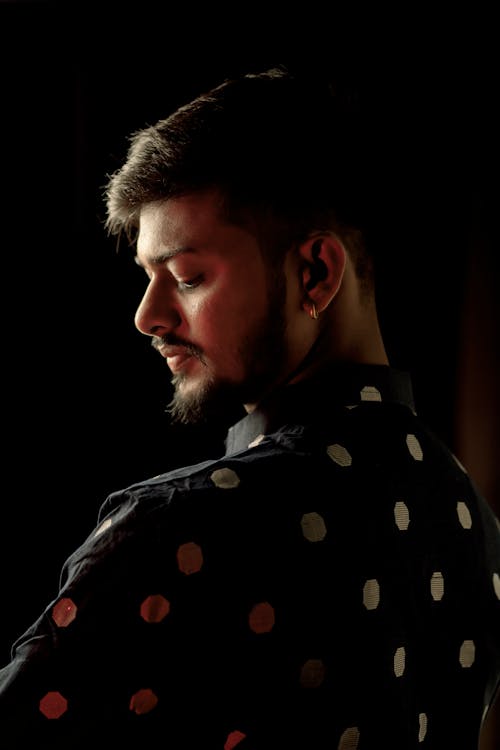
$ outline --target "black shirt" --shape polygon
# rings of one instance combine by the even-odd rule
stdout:
[[[384,366],[335,366],[310,380],[288,386],[228,431],[225,456],[145,480],[109,496],[102,506],[96,528],[63,566],[59,595],[14,646],[11,663],[0,670],[0,719],[14,739],[3,747],[24,747],[25,737],[36,737],[37,747],[116,747],[125,742],[140,747],[216,750],[282,748],[348,750],[430,748],[476,749],[480,726],[500,680],[500,535],[497,519],[458,461],[416,415],[409,375]]]

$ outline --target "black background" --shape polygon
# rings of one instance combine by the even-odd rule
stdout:
[[[132,326],[144,281],[128,256],[116,255],[115,242],[104,235],[102,191],[107,176],[124,158],[128,133],[158,119],[202,90],[239,70],[283,63],[330,70],[353,83],[372,104],[373,127],[389,150],[386,169],[380,174],[381,238],[385,253],[379,308],[392,362],[413,372],[418,409],[464,461],[463,375],[472,351],[481,352],[482,379],[474,380],[474,393],[492,387],[478,432],[498,424],[498,291],[498,60],[493,20],[465,9],[460,16],[372,13],[353,7],[349,17],[334,5],[326,11],[277,9],[271,20],[269,7],[235,5],[233,10],[174,10],[168,3],[0,3],[2,247],[2,458],[0,581],[2,602],[0,660],[7,660],[11,640],[26,628],[57,591],[60,564],[93,527],[100,504],[111,490],[183,463],[219,454],[224,428],[172,430],[164,410],[170,394],[166,365]],[[475,267],[474,294],[469,287]]]

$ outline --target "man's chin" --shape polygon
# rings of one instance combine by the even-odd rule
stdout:
[[[174,423],[183,424],[204,424],[216,422],[220,424],[227,422],[229,423],[239,416],[243,408],[242,402],[234,385],[227,383],[214,384],[210,383],[197,387],[180,378],[176,383],[174,378],[174,395],[167,409]]]

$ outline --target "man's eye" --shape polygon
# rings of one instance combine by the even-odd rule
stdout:
[[[191,290],[197,287],[201,283],[203,278],[201,274],[192,279],[186,280],[179,280],[177,283],[179,290]]]

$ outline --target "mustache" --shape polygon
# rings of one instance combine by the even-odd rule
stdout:
[[[160,337],[154,335],[151,339],[151,344],[157,351],[163,346],[170,346],[183,347],[191,355],[204,362],[201,349],[199,347],[176,336],[171,334]]]

